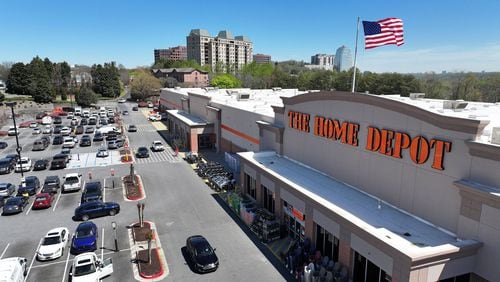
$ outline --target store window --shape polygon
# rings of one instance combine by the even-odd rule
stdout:
[[[385,273],[385,271],[380,268],[375,264],[367,259],[356,251],[354,251],[354,258],[353,277],[352,282],[388,282],[392,281],[391,276]]]
[[[261,184],[261,188],[263,197],[263,207],[273,214],[274,214],[275,210],[275,206],[274,193],[265,186]]]
[[[246,193],[252,197],[254,199],[256,199],[256,180],[249,175],[245,173],[245,179],[246,189]]]
[[[338,261],[339,245],[339,239],[330,233],[322,227],[316,223],[316,249],[320,251],[323,256],[328,256],[332,261]]]
[[[284,200],[283,205],[285,213],[284,214],[284,223],[287,228],[288,234],[291,238],[298,241],[303,242],[305,237],[305,215],[301,212],[285,201]]]

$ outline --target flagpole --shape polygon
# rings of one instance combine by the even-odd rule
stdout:
[[[356,74],[356,67],[357,57],[358,41],[359,25],[360,17],[358,17],[357,20],[357,25],[355,49],[354,60],[353,75],[351,92],[353,93],[355,92]]]

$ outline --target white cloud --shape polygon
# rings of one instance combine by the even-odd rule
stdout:
[[[476,72],[483,71],[500,71],[500,45],[496,44],[490,44],[472,49],[467,49],[457,46],[443,46],[432,48],[409,50],[399,50],[395,49],[389,50],[374,49],[370,50],[362,50],[358,54],[358,62],[357,67],[363,71],[384,72],[399,72],[403,73],[432,71],[436,72],[447,71],[472,71]]]

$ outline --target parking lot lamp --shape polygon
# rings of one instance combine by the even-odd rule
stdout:
[[[11,108],[11,111],[13,122],[15,132],[16,144],[17,145],[16,150],[17,153],[19,158],[19,162],[21,159],[21,151],[22,149],[19,144],[18,133],[18,129],[16,125],[15,113],[14,108],[15,107],[17,103],[15,102],[5,102],[3,104]],[[21,183],[23,183],[24,177],[22,166],[21,167],[21,179],[22,179]],[[2,104],[1,102],[0,105]]]
[[[112,225],[114,236],[115,248],[115,252],[118,252],[119,251],[118,247],[117,238],[116,231],[117,225],[115,221],[114,221],[111,223]]]

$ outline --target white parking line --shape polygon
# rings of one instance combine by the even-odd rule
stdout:
[[[36,265],[31,268],[34,269],[46,267],[58,264],[67,263],[66,261],[56,261],[52,262],[46,263]],[[112,255],[118,253],[114,251],[104,252],[104,256]],[[128,249],[120,249],[118,252],[123,252],[130,251],[131,248],[126,248]],[[70,255],[68,253],[68,264],[74,260],[74,258],[69,259]]]
[[[4,249],[0,256],[0,259],[3,257],[7,250],[10,244],[9,242]]]
[[[28,215],[32,208],[34,204],[34,199],[33,201],[28,209],[26,213],[26,215]]]
[[[103,261],[104,253],[104,228],[102,228],[102,237],[101,252],[101,261]]]
[[[106,188],[106,178],[104,178],[103,181],[103,200],[101,201],[105,202]]]
[[[70,256],[70,252],[68,249],[67,254],[67,256],[64,270],[63,274],[62,281],[63,282],[67,279],[64,278],[66,277],[66,273],[69,261]],[[71,237],[71,239],[73,235],[74,237],[74,233]],[[68,238],[70,238],[69,235]]]
[[[32,267],[35,260],[36,255],[42,242],[42,239],[44,238],[41,238],[37,247],[33,256],[29,267],[26,274],[24,281],[27,281],[30,272]]]
[[[55,211],[57,204],[62,194],[61,190],[60,192],[59,190],[58,196],[55,203],[53,207],[53,211]]]

